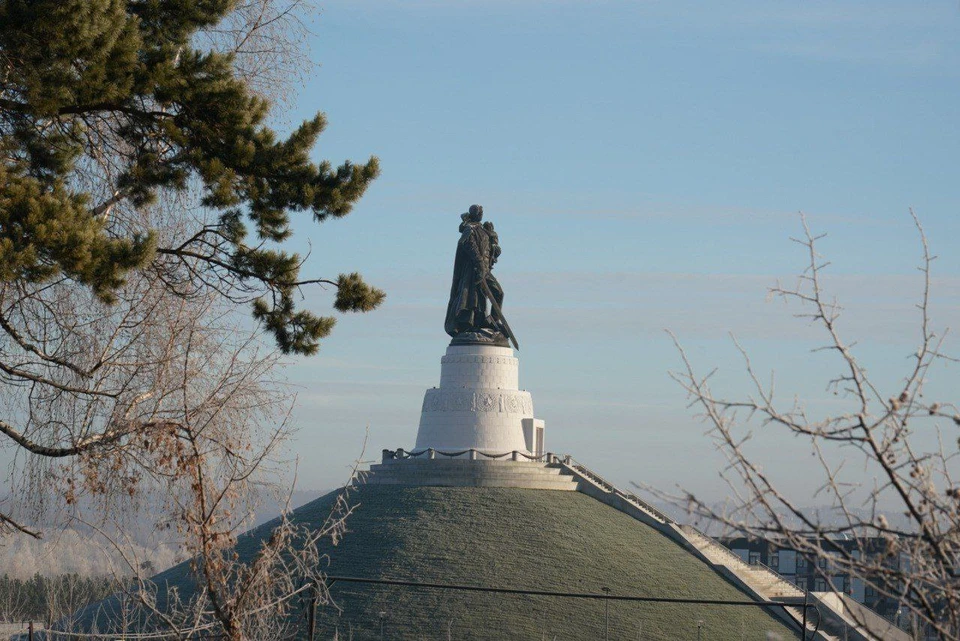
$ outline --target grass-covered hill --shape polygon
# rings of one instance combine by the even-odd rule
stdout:
[[[348,520],[348,535],[330,552],[329,574],[524,589],[599,593],[605,586],[618,595],[744,600],[749,598],[667,537],[619,511],[581,493],[504,488],[455,488],[370,485],[355,489],[350,499],[359,506]],[[605,608],[601,601],[339,583],[331,591],[338,607],[321,608],[318,615],[319,638],[362,641],[381,639],[396,640],[603,640]],[[697,639],[697,623],[702,621],[701,639],[767,640],[769,631],[787,640],[798,636],[761,608],[674,604],[609,602],[609,640]],[[297,520],[322,523],[329,513],[335,494],[329,494],[294,511]],[[191,586],[187,568],[182,564],[156,577],[159,583],[169,582],[186,591]],[[267,523],[239,542],[241,555],[251,555],[270,528]]]

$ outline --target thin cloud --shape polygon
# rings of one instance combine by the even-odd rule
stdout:
[[[753,45],[753,49],[761,53],[785,55],[827,62],[836,62],[852,64],[865,64],[872,63],[905,67],[924,67],[946,62],[944,52],[940,44],[931,40],[899,45],[885,42],[885,46],[878,46],[874,39],[850,40],[822,36],[808,39],[791,40],[785,39],[777,39]]]

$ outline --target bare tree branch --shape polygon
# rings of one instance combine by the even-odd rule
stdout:
[[[871,588],[909,608],[924,629],[942,639],[955,639],[960,631],[960,490],[951,475],[958,452],[957,442],[944,442],[938,425],[930,426],[937,436],[937,447],[930,448],[930,438],[917,435],[924,423],[945,417],[960,425],[955,402],[925,400],[924,393],[933,364],[943,361],[956,361],[943,352],[946,330],[938,336],[930,327],[931,267],[933,260],[922,225],[911,210],[921,249],[922,289],[918,306],[918,345],[900,385],[891,394],[883,394],[854,354],[854,344],[842,338],[838,325],[842,308],[826,297],[822,274],[827,265],[816,249],[822,235],[814,235],[803,218],[804,238],[793,239],[804,248],[808,262],[794,289],[776,285],[769,293],[801,307],[797,316],[818,326],[826,336],[826,343],[813,350],[838,354],[840,371],[829,379],[827,388],[853,403],[855,409],[812,419],[798,398],[785,408],[775,398],[774,379],[764,385],[743,346],[734,339],[753,390],[741,398],[715,396],[708,383],[713,375],[699,376],[683,348],[671,332],[684,368],[671,376],[688,392],[692,404],[698,407],[728,465],[721,474],[735,498],[730,511],[719,511],[687,491],[678,497],[700,518],[779,547],[794,550],[812,561],[823,560],[817,571],[829,586],[840,573],[860,579]],[[832,515],[826,519],[790,498],[764,470],[757,458],[746,447],[754,422],[764,428],[778,428],[808,441],[819,478],[815,498],[827,501]],[[872,488],[846,466],[852,450],[876,481]],[[896,526],[885,516],[883,508],[903,515],[905,522]],[[835,543],[836,537],[853,537],[855,549]],[[879,539],[885,551],[880,557],[868,548]],[[904,561],[894,566],[883,560],[891,555]]]

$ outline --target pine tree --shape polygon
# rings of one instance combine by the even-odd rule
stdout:
[[[286,353],[313,354],[335,320],[296,308],[294,293],[305,283],[325,283],[338,288],[335,306],[339,311],[368,311],[379,305],[385,295],[352,272],[333,280],[300,278],[301,257],[282,248],[290,236],[290,215],[311,215],[316,222],[346,216],[379,171],[376,157],[360,164],[313,163],[308,155],[326,125],[322,113],[303,123],[283,140],[265,124],[270,105],[236,73],[231,54],[197,48],[197,34],[223,20],[237,5],[236,0],[0,0],[0,283],[43,284],[63,277],[90,289],[99,300],[109,303],[132,272],[172,260],[189,267],[190,283],[171,279],[169,287],[213,291],[237,302],[252,303],[252,312]],[[146,208],[192,190],[199,192],[203,207],[219,212],[214,220],[200,223],[177,244],[166,244],[157,230],[124,213]]]
[[[291,250],[292,216],[318,223],[346,216],[378,173],[377,159],[337,165],[311,161],[311,152],[326,123],[319,113],[282,137],[270,128],[272,88],[297,76],[290,60],[302,60],[302,19],[309,5],[302,0],[0,0],[0,443],[16,452],[1,492],[0,536],[14,531],[37,536],[58,522],[42,508],[58,506],[97,521],[139,505],[158,506],[157,523],[176,528],[190,554],[203,556],[224,546],[273,468],[261,469],[288,433],[289,389],[272,373],[281,353],[311,355],[332,329],[336,318],[299,307],[300,293],[310,285],[336,289],[331,305],[340,313],[377,308],[385,296],[350,269],[331,279],[300,274],[304,259]],[[239,610],[222,625],[235,628]],[[154,491],[163,501],[142,500]],[[279,349],[264,349],[263,336]]]

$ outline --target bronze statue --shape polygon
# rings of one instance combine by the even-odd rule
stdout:
[[[519,350],[518,342],[510,329],[502,312],[503,290],[491,271],[501,252],[498,236],[491,222],[482,222],[483,208],[479,205],[472,205],[467,213],[462,214],[460,228],[461,235],[457,246],[451,291],[445,322],[445,330],[453,339],[452,343],[478,343],[508,346],[508,339]]]

